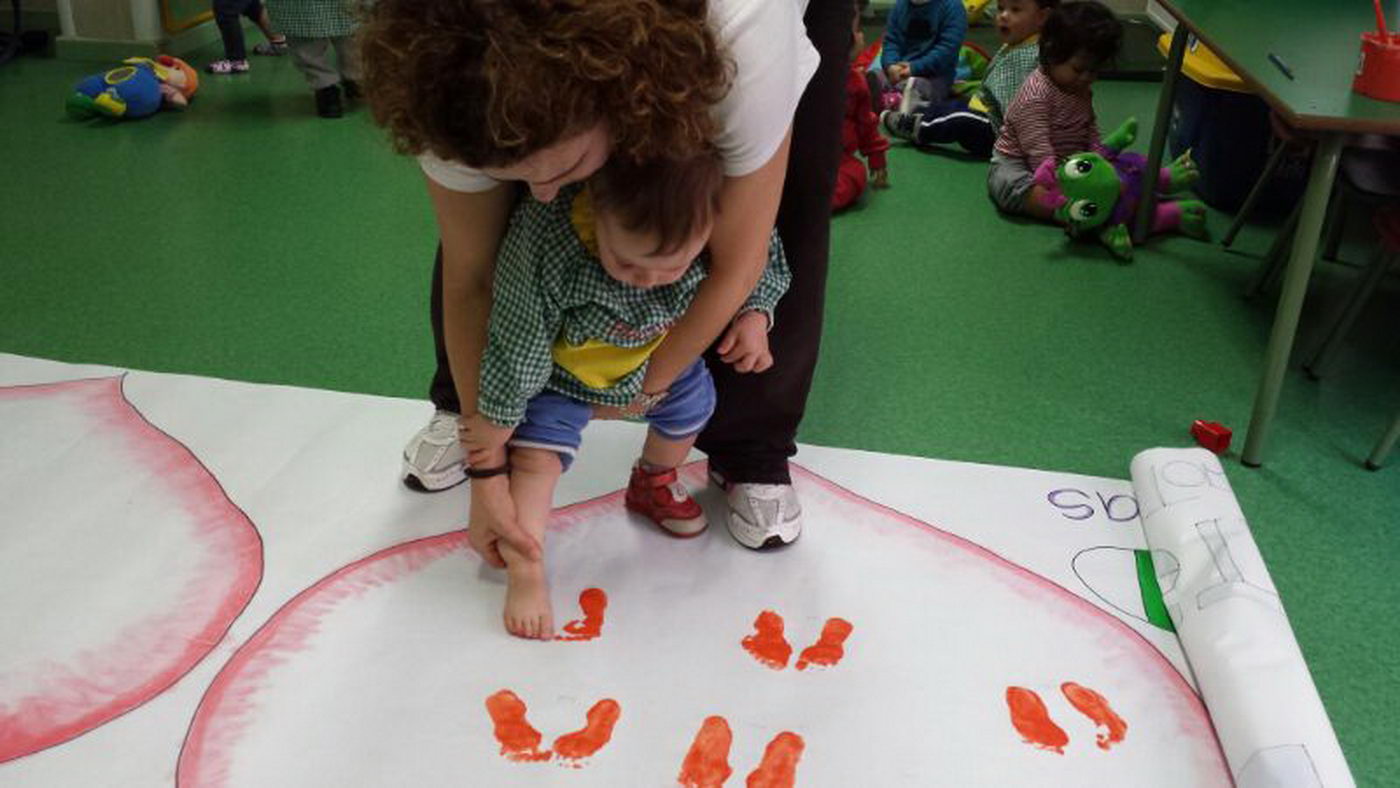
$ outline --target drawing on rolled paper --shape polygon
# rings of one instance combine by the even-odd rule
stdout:
[[[1240,771],[1235,788],[1272,788],[1276,786],[1287,786],[1291,788],[1324,788],[1324,784],[1317,772],[1314,762],[1303,744],[1290,744],[1270,747],[1255,752]]]
[[[1140,500],[1141,514],[1145,518],[1153,511],[1198,499],[1211,491],[1229,491],[1229,485],[1223,469],[1214,457],[1207,457],[1199,461],[1173,460],[1152,468],[1152,490],[1156,495],[1156,500]]]
[[[1197,522],[1195,528],[1210,554],[1219,582],[1199,591],[1197,597],[1198,608],[1203,610],[1229,598],[1245,598],[1282,615],[1283,610],[1277,594],[1272,588],[1266,588],[1246,580],[1236,561],[1226,534],[1221,530],[1220,521],[1217,519]],[[1245,528],[1243,521],[1239,521],[1237,531]]]

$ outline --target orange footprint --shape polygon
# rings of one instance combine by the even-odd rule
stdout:
[[[1060,686],[1063,694],[1075,708],[1105,730],[1096,734],[1097,747],[1106,750],[1123,741],[1128,727],[1125,721],[1113,711],[1106,699],[1096,691],[1073,682],[1066,682]]]
[[[802,651],[795,666],[799,670],[804,670],[808,664],[823,666],[833,666],[839,662],[844,655],[843,643],[853,630],[852,624],[844,619],[834,617],[827,620],[817,642]]]
[[[767,746],[762,760],[757,769],[749,775],[746,782],[747,788],[792,788],[795,782],[797,764],[805,747],[802,737],[790,732],[781,732]]]
[[[613,729],[620,716],[620,706],[614,699],[603,699],[596,703],[586,714],[587,722],[584,728],[578,731],[560,736],[554,743],[554,752],[571,766],[579,769],[582,765],[581,760],[594,754],[610,741]]]
[[[520,762],[537,762],[548,761],[557,753],[562,763],[579,769],[582,765],[581,760],[594,754],[610,741],[613,729],[620,715],[620,705],[613,699],[602,699],[587,712],[587,723],[582,730],[560,736],[555,741],[553,750],[539,750],[542,736],[526,719],[526,705],[516,694],[505,688],[488,697],[485,704],[494,725],[494,733],[501,746],[501,754],[509,760]]]
[[[760,613],[754,622],[755,634],[745,637],[742,641],[742,646],[760,662],[776,670],[785,669],[793,649],[784,636],[784,619],[773,611],[764,610]]]
[[[1064,746],[1068,744],[1068,735],[1050,719],[1047,708],[1037,693],[1029,689],[1010,685],[1005,692],[1006,701],[1009,708],[1012,724],[1026,742],[1040,748],[1062,754]]]
[[[712,716],[705,719],[684,760],[677,782],[684,788],[721,788],[733,772],[727,760],[732,740],[731,728],[723,717]]]
[[[580,593],[579,604],[584,615],[584,619],[571,621],[563,626],[564,635],[557,636],[555,640],[570,641],[592,640],[601,634],[607,603],[607,597],[603,589],[589,588]]]
[[[504,689],[486,698],[485,705],[494,725],[494,733],[501,746],[501,755],[513,761],[548,761],[552,756],[551,752],[538,750],[542,738],[541,734],[529,724],[526,718],[527,707],[521,699],[509,690]]]
[[[704,721],[684,761],[677,779],[682,788],[721,788],[733,772],[727,760],[732,740],[731,728],[722,716],[710,716]],[[747,788],[791,788],[795,785],[796,769],[805,746],[803,739],[793,732],[780,732],[768,745],[759,766],[746,778]]]

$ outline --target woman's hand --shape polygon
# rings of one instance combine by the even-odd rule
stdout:
[[[710,271],[685,314],[677,321],[650,359],[641,390],[649,392],[665,391],[725,330],[735,315],[752,293],[767,264],[768,246],[782,192],[786,172],[791,128],[770,160],[750,174],[726,178],[720,199],[721,208],[710,238]]]
[[[488,565],[498,568],[505,568],[505,562],[500,552],[501,541],[513,547],[528,560],[537,560],[541,554],[539,543],[521,529],[516,519],[515,506],[509,490],[509,478],[506,474],[482,479],[474,479],[471,483],[468,541]]]
[[[730,364],[740,373],[761,373],[772,366],[773,360],[769,347],[767,334],[769,327],[767,314],[755,311],[747,311],[736,318],[717,346],[716,351],[724,362]]]
[[[459,440],[467,452],[471,462],[471,455],[493,453],[504,447],[513,433],[513,428],[504,427],[493,423],[477,412],[459,419]]]

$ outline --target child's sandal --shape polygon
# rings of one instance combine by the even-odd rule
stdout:
[[[246,60],[219,59],[210,63],[204,68],[208,73],[215,74],[245,73],[249,71],[249,66]]]
[[[280,56],[285,54],[288,50],[288,43],[286,37],[283,36],[279,38],[271,39],[264,43],[260,43],[254,46],[253,53],[262,56]]]

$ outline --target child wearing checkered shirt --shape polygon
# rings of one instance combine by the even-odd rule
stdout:
[[[517,523],[541,545],[557,479],[572,463],[587,422],[596,416],[644,419],[650,428],[626,491],[626,505],[676,537],[697,536],[706,526],[704,514],[676,474],[715,407],[715,387],[703,360],[698,358],[664,393],[641,391],[649,357],[690,304],[707,273],[706,247],[724,175],[716,155],[685,161],[637,165],[615,155],[588,183],[567,186],[548,204],[523,197],[515,209],[497,256],[487,340],[481,363],[478,408],[489,426],[463,429],[463,441],[472,456],[487,455],[506,445],[511,449],[506,467],[469,470],[476,477],[508,472]],[[776,233],[772,234],[764,274],[718,346],[722,359],[741,372],[760,372],[772,365],[767,339],[774,309],[791,279]],[[499,548],[509,576],[503,621],[508,631],[520,637],[550,639],[554,631],[545,566],[502,543]]]
[[[344,112],[344,99],[353,101],[362,97],[359,84],[361,73],[358,51],[353,38],[357,26],[356,7],[365,5],[367,0],[267,0],[271,17],[281,31],[286,35],[292,58],[313,92],[317,115],[324,118],[340,118]]]

